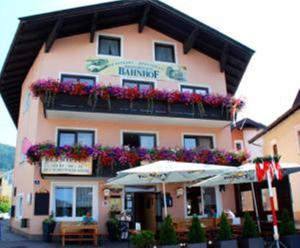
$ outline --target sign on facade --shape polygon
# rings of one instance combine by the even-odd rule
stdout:
[[[79,175],[92,175],[92,160],[86,161],[87,162],[82,162],[66,160],[47,160],[43,159],[42,161],[41,170],[42,174],[54,175],[58,174]]]
[[[86,59],[86,66],[87,70],[94,73],[98,73],[102,75],[108,75],[128,77],[137,78],[141,78],[153,80],[178,81],[187,81],[187,73],[185,67],[174,64],[170,64],[156,63],[126,60],[107,58],[99,58],[95,59]]]

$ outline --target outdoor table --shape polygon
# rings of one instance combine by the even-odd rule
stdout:
[[[67,223],[62,223],[60,230],[61,231],[62,241],[62,245],[64,248],[66,240],[67,241],[93,241],[93,242],[96,247],[98,243],[99,227],[97,224],[85,225],[81,223],[71,223],[73,224]],[[92,236],[90,237],[83,237],[85,236]],[[67,237],[67,236],[71,236],[72,237]]]

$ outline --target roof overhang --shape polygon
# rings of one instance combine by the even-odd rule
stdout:
[[[287,118],[293,114],[298,110],[300,110],[300,101],[299,104],[296,105],[291,108],[279,117],[272,123],[259,133],[247,142],[251,143],[250,144],[254,142],[258,139],[263,136],[271,130],[277,126],[282,122],[287,119]]]
[[[195,49],[220,62],[220,70],[225,72],[227,91],[231,94],[235,93],[254,51],[240,43],[177,10],[161,2],[153,0],[129,0],[127,1],[117,1],[82,7],[53,12],[20,18],[20,22],[6,59],[3,66],[0,77],[0,90],[4,101],[15,124],[17,126],[20,105],[21,87],[26,76],[41,48],[45,43],[45,52],[49,52],[55,39],[85,33],[91,33],[88,42],[93,42],[95,31],[130,24],[138,23],[138,27],[137,32],[142,32],[144,27],[148,26],[183,43],[184,53],[188,53],[191,48]]]

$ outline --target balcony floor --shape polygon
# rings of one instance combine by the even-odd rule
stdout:
[[[79,120],[77,119],[86,120],[97,120],[109,122],[122,122],[140,124],[148,124],[171,125],[186,126],[199,127],[222,128],[227,126],[231,123],[230,121],[220,120],[198,119],[174,117],[149,116],[145,115],[120,114],[107,113],[87,112],[82,112],[58,110],[54,110],[46,109],[46,117],[49,119],[66,119]]]

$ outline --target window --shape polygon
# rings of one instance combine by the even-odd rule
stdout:
[[[76,130],[58,130],[58,146],[62,146],[69,145],[71,146],[77,144],[89,146],[93,146],[94,144],[94,131]]]
[[[234,143],[236,152],[237,151],[242,151],[243,149],[243,141],[241,140],[235,140]]]
[[[264,211],[271,211],[271,207],[269,197],[268,189],[266,188],[267,189],[262,189],[261,192],[262,198],[262,202]],[[274,200],[275,209],[277,212],[278,208],[277,193],[276,188],[273,187],[272,190],[273,190]]]
[[[278,155],[278,149],[277,144],[273,144],[272,148],[273,150],[273,155]]]
[[[129,133],[125,132],[127,133],[123,133],[123,144],[124,146],[128,146],[131,148],[133,147],[137,148],[141,147],[142,148],[151,149],[155,147],[156,147],[156,135],[154,134],[135,133]]]
[[[54,205],[55,213],[56,217],[61,218],[76,218],[76,217],[80,218],[88,212],[93,213],[93,193],[94,195],[93,187],[89,186],[85,187],[73,186],[56,186],[54,190],[55,199],[54,200]]]
[[[154,44],[155,48],[155,61],[167,62],[171,63],[175,63],[175,52],[174,45],[164,44],[158,43],[156,43]]]
[[[98,54],[105,55],[113,56],[117,56],[120,57],[121,55],[121,39],[117,37],[113,37],[100,35],[98,38]]]
[[[191,86],[181,85],[181,92],[196,93],[196,94],[207,95],[209,93],[209,89],[206,87],[201,87]]]
[[[150,82],[133,81],[131,80],[123,80],[123,86],[129,88],[133,88],[137,87],[140,90],[144,90],[153,89],[154,87],[154,83]]]
[[[253,200],[253,198],[252,191],[248,190],[250,191],[245,191],[241,192],[241,196],[242,210],[243,212],[254,211]]]
[[[21,219],[23,215],[23,196],[24,195],[20,194],[17,196],[16,211],[16,217],[19,219]]]
[[[29,110],[31,102],[31,93],[28,89],[28,91],[26,91],[26,95],[24,101],[24,109],[23,113],[25,113]]]
[[[61,77],[61,82],[66,83],[76,83],[80,82],[85,83],[90,86],[96,85],[95,84],[96,78],[92,76],[73,75],[69,74],[62,74]]]
[[[184,135],[184,148],[187,149],[192,149],[196,148],[203,149],[214,149],[213,138],[212,136],[200,136],[188,135]]]
[[[187,209],[186,210],[187,216],[191,216],[195,214],[198,215],[204,215],[208,217],[216,217],[216,213],[217,209],[216,199],[215,188],[211,187],[206,188],[202,188],[198,187],[190,188],[186,187],[186,198],[187,206],[186,204]]]

